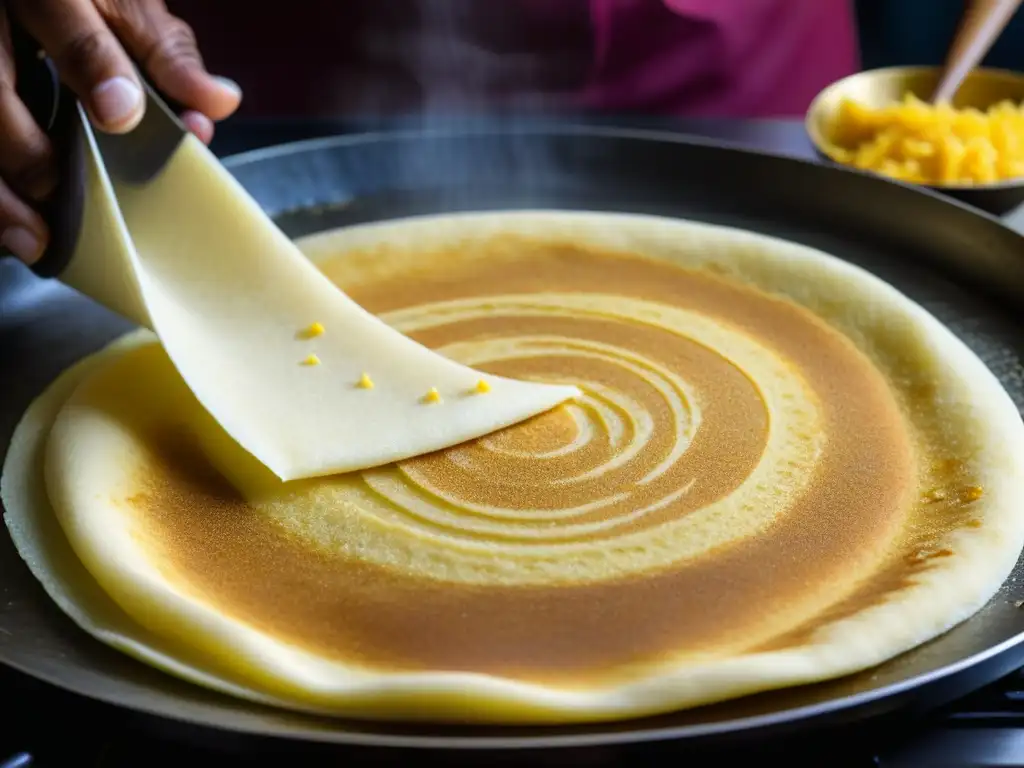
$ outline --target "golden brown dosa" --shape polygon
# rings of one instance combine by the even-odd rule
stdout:
[[[1014,405],[984,364],[926,311],[868,273],[808,248],[735,230],[659,218],[602,214],[528,212],[424,218],[349,229],[310,238],[302,247],[355,300],[416,340],[473,367],[511,377],[577,385],[585,396],[524,424],[455,448],[370,471],[282,484],[227,437],[198,404],[150,335],[132,335],[68,372],[31,408],[18,430],[2,478],[7,521],[20,551],[56,602],[91,634],[154,665],[213,688],[291,707],[363,717],[505,722],[568,722],[649,714],[836,676],[869,667],[936,636],[981,608],[1008,575],[1024,544],[1024,517],[1018,514],[1024,470],[1024,428]]]

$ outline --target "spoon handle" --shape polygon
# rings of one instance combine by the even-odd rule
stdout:
[[[947,56],[942,76],[932,98],[932,103],[941,103],[950,101],[967,75],[984,57],[1021,4],[1022,0],[973,0],[968,5]]]

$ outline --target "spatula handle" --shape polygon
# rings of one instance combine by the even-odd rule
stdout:
[[[9,18],[9,25],[16,76],[16,92],[38,124],[50,138],[57,159],[58,184],[49,198],[35,207],[49,228],[50,238],[46,251],[31,269],[41,277],[53,277],[61,273],[70,260],[79,235],[84,197],[84,149],[77,123],[79,119],[77,101],[73,93],[62,84],[54,64],[42,54],[41,46],[14,20]]]

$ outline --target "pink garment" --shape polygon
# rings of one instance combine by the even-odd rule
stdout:
[[[580,101],[589,108],[613,112],[637,111],[697,116],[752,117],[803,115],[816,93],[835,80],[856,72],[859,66],[853,15],[848,0],[590,0],[595,43],[593,67]]]
[[[245,91],[241,114],[264,116],[330,116],[361,117],[401,114],[461,114],[498,109],[521,113],[581,108],[606,112],[741,117],[801,115],[817,91],[858,68],[851,0],[300,0],[282,12],[280,4],[235,0],[167,0],[171,9],[192,24],[211,70],[238,79]]]

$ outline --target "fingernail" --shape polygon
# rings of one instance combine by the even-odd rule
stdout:
[[[213,76],[213,80],[215,80],[221,88],[228,92],[234,97],[241,100],[242,94],[242,90],[239,84],[233,80],[229,78],[221,76]]]
[[[19,226],[12,226],[5,230],[0,237],[0,244],[25,263],[30,265],[36,262],[41,255],[41,244],[39,238],[29,230]]]
[[[187,111],[181,117],[182,121],[189,130],[200,139],[203,143],[208,145],[212,139],[215,128],[213,122],[209,118],[202,114],[194,111]]]
[[[101,83],[92,90],[92,108],[95,116],[105,129],[122,129],[130,127],[141,117],[144,102],[141,89],[131,80],[122,76],[116,76]]]

